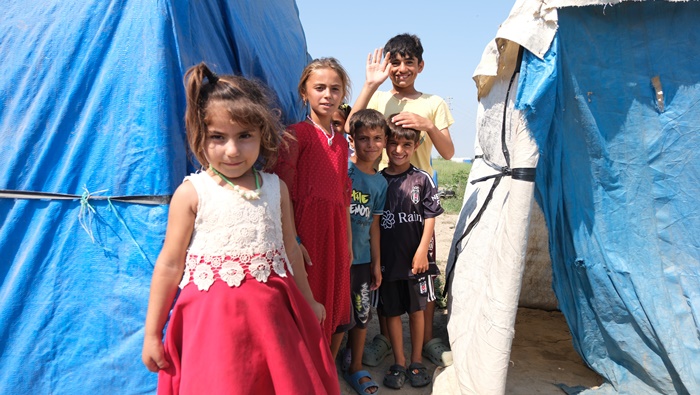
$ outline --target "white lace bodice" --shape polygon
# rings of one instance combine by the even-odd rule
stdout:
[[[260,200],[246,200],[235,191],[221,186],[204,171],[184,178],[194,185],[199,199],[192,238],[189,245],[185,271],[180,287],[182,288],[192,280],[200,290],[207,290],[215,280],[219,279],[226,282],[229,286],[239,286],[248,272],[258,281],[266,282],[269,275],[273,272],[285,278],[287,269],[291,272],[284,247],[281,223],[280,183],[277,175],[260,172],[262,183]]]

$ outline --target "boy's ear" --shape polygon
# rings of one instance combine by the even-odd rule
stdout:
[[[421,60],[418,65],[418,73],[422,72],[424,67],[424,62],[425,61]]]
[[[352,135],[348,134],[347,137],[348,135],[348,140],[351,145],[352,145],[352,146],[354,150],[354,137],[353,139]]]

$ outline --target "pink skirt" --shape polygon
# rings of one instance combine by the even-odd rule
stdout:
[[[335,365],[320,325],[291,277],[282,278],[272,273],[266,283],[260,283],[248,273],[239,287],[230,287],[221,280],[215,281],[208,291],[199,291],[194,283],[187,284],[180,294],[171,315],[166,332],[165,343],[166,356],[171,364],[170,368],[159,371],[157,394],[339,394],[340,390]]]

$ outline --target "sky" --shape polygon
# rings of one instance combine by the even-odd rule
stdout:
[[[455,146],[455,157],[473,158],[477,96],[472,76],[485,47],[495,36],[500,25],[507,17],[516,0],[405,0],[400,2],[360,0],[337,1],[319,0],[296,0],[299,14],[305,34],[309,54],[314,58],[331,56],[337,58],[348,72],[352,83],[352,105],[364,82],[367,55],[375,48],[383,47],[387,40],[395,35],[403,33],[415,34],[420,37],[424,50],[425,69],[417,78],[415,86],[420,91],[441,96],[450,106],[455,122],[449,129]],[[390,90],[391,86],[388,79],[380,90]]]

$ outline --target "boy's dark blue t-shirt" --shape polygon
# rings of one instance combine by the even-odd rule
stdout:
[[[380,224],[381,236],[381,267],[383,280],[391,281],[398,280],[403,280],[415,277],[411,272],[413,258],[422,237],[425,219],[437,217],[444,211],[440,204],[437,188],[432,179],[427,173],[411,165],[406,172],[396,175],[387,174],[385,169],[380,172],[386,178],[388,185],[385,205]],[[429,269],[427,274],[437,274],[437,268],[435,260],[435,244],[434,237],[431,241],[428,253]]]

